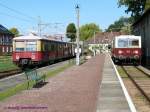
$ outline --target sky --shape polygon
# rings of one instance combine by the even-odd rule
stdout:
[[[27,34],[32,31],[37,31],[38,27],[39,20],[41,20],[42,26],[42,33],[45,34],[54,34],[65,33],[66,26],[70,23],[72,22],[76,24],[77,19],[76,18],[76,12],[75,8],[76,4],[79,4],[80,8],[80,26],[85,24],[88,23],[96,23],[100,28],[104,30],[105,29],[111,24],[122,16],[126,17],[130,15],[125,14],[124,9],[125,11],[125,7],[118,8],[118,3],[117,5],[118,0],[0,0],[0,24],[1,24],[9,29],[9,28],[13,27],[17,27],[22,34]]]

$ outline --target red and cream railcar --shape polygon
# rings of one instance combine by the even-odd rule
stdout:
[[[32,35],[28,35],[30,36],[23,36],[17,37],[13,39],[13,62],[18,65],[31,65],[35,64],[50,63],[56,60],[57,60],[74,57],[75,55],[74,51],[75,47],[76,46],[72,43],[62,42],[58,41],[50,40],[46,38]]]
[[[125,63],[130,62],[134,64],[140,64],[141,62],[141,38],[140,36],[126,35],[123,35],[115,37],[112,43],[112,55],[111,53],[112,58],[115,63]]]

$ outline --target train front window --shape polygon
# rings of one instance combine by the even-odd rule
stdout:
[[[25,49],[25,45],[24,41],[19,41],[15,42],[15,48],[16,46],[15,50],[18,51],[24,51]]]
[[[124,48],[128,47],[128,40],[126,39],[119,39],[118,42],[118,47],[120,48]]]
[[[131,39],[133,40],[129,40],[129,46],[132,47],[139,47],[139,40],[135,39]]]
[[[26,44],[26,51],[36,51],[36,47],[37,49],[36,45],[37,47],[36,41],[27,41]]]
[[[36,51],[37,47],[37,45],[36,41],[16,41],[15,44],[15,50],[18,51]]]

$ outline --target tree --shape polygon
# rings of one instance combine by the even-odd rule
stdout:
[[[150,0],[146,0],[145,9],[145,11],[149,9],[150,7]]]
[[[121,32],[125,33],[126,34],[131,34],[131,24],[126,24],[128,25],[123,26],[120,31]]]
[[[136,20],[143,14],[145,8],[146,0],[118,0],[119,7],[123,5],[128,8],[124,11],[127,13],[131,12],[131,16],[135,18],[133,19]]]
[[[116,32],[123,32],[129,34],[131,33],[131,28],[130,27],[133,22],[133,18],[132,17],[128,18],[124,17],[121,17],[120,19],[116,21],[112,24],[110,25],[106,31],[109,32],[111,31]]]
[[[94,23],[89,23],[91,24],[86,24],[81,26],[80,29],[80,39],[82,40],[86,40],[93,37],[94,33],[101,32],[103,31],[99,28],[99,26]]]
[[[8,30],[15,35],[15,37],[19,36],[19,30],[16,28],[14,27]]]
[[[76,28],[74,23],[71,23],[67,26],[66,33],[67,38],[70,38],[70,41],[75,41],[76,37]]]

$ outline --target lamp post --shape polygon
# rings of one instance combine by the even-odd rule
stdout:
[[[80,61],[79,55],[80,57],[79,48],[79,5],[76,5],[77,19],[77,31],[76,36],[77,36],[76,40],[77,46],[76,59],[76,65],[79,65]]]
[[[94,56],[96,56],[96,52],[95,45],[96,47],[95,38],[95,34],[96,32],[94,30]]]

